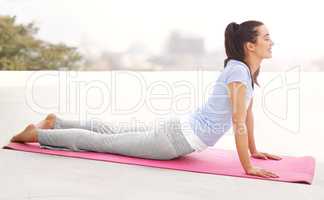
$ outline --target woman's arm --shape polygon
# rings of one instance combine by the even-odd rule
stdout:
[[[249,150],[249,145],[247,129],[246,124],[246,117],[247,115],[245,98],[246,88],[244,84],[240,82],[232,82],[228,84],[229,91],[230,101],[232,108],[232,116],[233,128],[235,136],[236,147],[241,164],[246,173],[250,175],[260,176],[266,178],[275,178],[279,176],[269,171],[256,167],[252,166],[248,150]]]
[[[242,165],[242,166],[246,172],[252,167],[248,150],[249,148],[248,143],[248,139],[247,128],[245,122],[246,122],[246,118],[247,112],[246,114],[245,104],[246,104],[245,100],[246,86],[239,82],[232,82],[228,84],[230,100],[232,108],[232,121],[235,138],[236,146],[240,161]]]
[[[248,135],[248,140],[250,153],[253,154],[257,152],[257,150],[254,137],[254,121],[252,109],[253,102],[253,98],[252,97],[247,111],[246,122],[247,129]]]
[[[254,121],[252,109],[253,102],[253,98],[252,97],[248,108],[247,111],[246,123],[248,135],[248,140],[250,153],[252,156],[252,157],[260,159],[266,159],[279,160],[282,158],[280,157],[272,154],[260,152],[259,153],[256,147],[254,133]]]

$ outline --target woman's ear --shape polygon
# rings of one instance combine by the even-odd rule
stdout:
[[[255,50],[255,44],[251,42],[246,42],[245,45],[246,50],[249,51],[254,52]]]

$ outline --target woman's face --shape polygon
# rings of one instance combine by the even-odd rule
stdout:
[[[265,25],[261,25],[256,28],[258,32],[257,40],[255,44],[254,45],[254,52],[256,55],[258,57],[262,59],[265,58],[270,58],[272,57],[272,53],[271,49],[274,43],[273,42],[270,37],[269,32]]]

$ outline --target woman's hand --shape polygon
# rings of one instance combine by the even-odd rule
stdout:
[[[246,174],[255,176],[259,176],[265,178],[278,178],[279,176],[275,174],[274,173],[261,168],[256,167],[252,167],[246,170]]]
[[[266,159],[277,160],[281,160],[282,158],[278,156],[267,153],[261,152],[255,152],[251,154],[252,157],[258,159],[263,159],[268,160]]]

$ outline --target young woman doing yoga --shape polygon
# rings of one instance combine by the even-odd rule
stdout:
[[[228,24],[225,31],[225,48],[227,57],[224,64],[224,69],[215,82],[212,92],[207,101],[193,112],[183,117],[169,117],[163,120],[161,124],[153,126],[114,126],[110,123],[98,121],[87,121],[83,123],[79,121],[64,119],[54,114],[50,114],[37,125],[30,124],[21,132],[12,138],[10,142],[39,142],[42,148],[78,151],[87,151],[104,152],[149,159],[166,160],[173,159],[196,151],[200,152],[210,146],[214,146],[219,139],[232,127],[235,137],[236,148],[242,167],[247,174],[257,176],[274,178],[278,176],[270,171],[253,166],[250,160],[251,155],[253,158],[280,160],[280,157],[267,153],[259,152],[256,147],[254,137],[254,130],[252,106],[254,85],[259,85],[257,80],[262,60],[273,56],[271,50],[273,44],[267,28],[261,21],[247,21],[240,24],[232,23]]]

